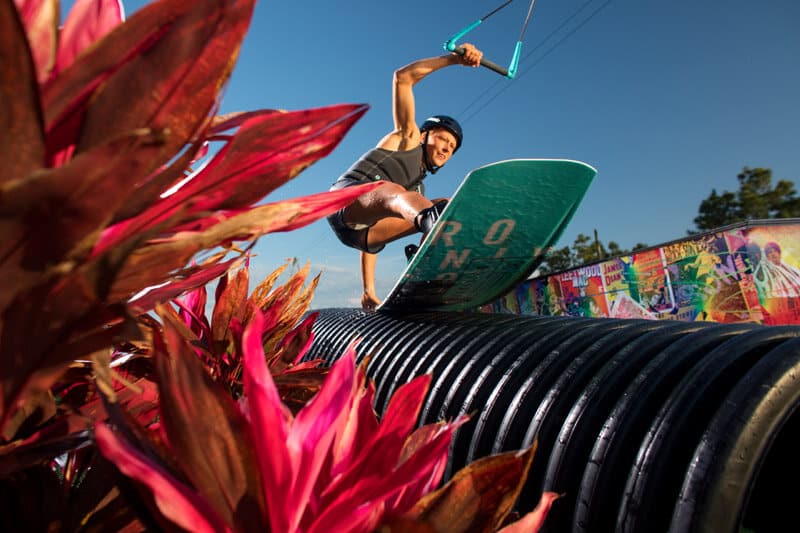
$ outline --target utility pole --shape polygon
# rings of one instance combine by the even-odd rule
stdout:
[[[595,227],[594,232],[595,248],[596,256],[596,260],[599,260],[598,261],[602,259],[601,254],[601,248],[600,243],[598,237],[598,232],[596,228]]]

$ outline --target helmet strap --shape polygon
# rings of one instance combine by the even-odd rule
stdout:
[[[434,174],[442,167],[433,165],[429,157],[427,149],[427,145],[428,137],[430,130],[425,130],[425,137],[424,142],[421,143],[423,150],[423,163],[426,170],[432,174]]]

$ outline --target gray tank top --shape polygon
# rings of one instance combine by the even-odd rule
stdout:
[[[346,171],[339,179],[356,180],[362,182],[367,182],[383,180],[399,184],[407,190],[412,190],[416,189],[422,191],[422,181],[425,177],[426,173],[422,164],[422,145],[406,151],[393,151],[380,148],[376,148],[367,152]]]

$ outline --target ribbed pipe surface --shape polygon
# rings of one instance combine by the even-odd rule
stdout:
[[[445,477],[480,457],[526,447],[538,438],[536,457],[518,505],[521,512],[531,509],[544,489],[562,493],[547,519],[546,531],[624,531],[628,532],[773,530],[775,525],[793,523],[791,497],[781,487],[797,483],[800,420],[796,410],[800,396],[800,326],[769,327],[753,325],[459,313],[394,315],[343,308],[321,310],[314,327],[315,340],[305,360],[322,359],[330,366],[355,339],[359,361],[369,357],[367,372],[376,384],[375,410],[382,413],[396,388],[422,373],[434,376],[418,423],[426,424],[472,412],[472,419],[456,432]]]

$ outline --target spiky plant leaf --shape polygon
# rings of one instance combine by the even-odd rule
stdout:
[[[6,182],[23,178],[43,166],[45,150],[41,111],[38,102],[37,82],[34,62],[31,58],[24,28],[19,16],[13,0],[0,0],[0,129],[3,133],[4,142],[0,142],[0,158],[3,162],[3,170],[0,174],[0,185]]]
[[[442,488],[429,494],[415,505],[411,515],[424,522],[431,524],[437,531],[462,532],[466,533],[479,532],[491,533],[498,530],[511,510],[524,484],[536,450],[536,442],[532,446],[520,452],[508,452],[482,458],[468,465],[455,474],[451,480]]]
[[[75,149],[81,151],[122,133],[144,127],[168,132],[166,158],[154,159],[151,167],[155,169],[176,153],[207,124],[209,114],[217,104],[218,95],[235,62],[239,47],[248,27],[253,6],[253,0],[204,0],[188,3],[177,0],[163,0],[145,6],[99,41],[47,86],[44,95],[48,136],[52,153],[76,139],[75,118],[79,118],[81,126]],[[132,100],[131,94],[142,95]]]
[[[123,203],[127,182],[158,147],[160,141],[144,130],[111,142],[78,156],[66,166],[36,172],[21,179],[5,183],[0,192],[0,229],[4,236],[0,249],[0,268],[9,281],[0,288],[0,310],[4,310],[16,294],[58,275],[69,272],[86,259],[105,225],[113,214],[115,207]]]
[[[220,261],[223,255],[217,255],[198,265],[194,265],[180,270],[169,283],[151,287],[147,287],[142,291],[131,297],[127,304],[135,311],[142,313],[149,311],[158,303],[174,300],[181,295],[203,287],[229,270],[237,268],[242,263],[242,258],[236,257],[226,261]],[[204,307],[200,307],[198,317],[202,316]],[[199,303],[192,306],[196,310]],[[206,305],[204,299],[202,306]]]
[[[247,301],[249,285],[249,269],[243,268],[234,272],[230,272],[220,280],[219,287],[216,293],[216,299],[212,314],[211,325],[211,342],[215,353],[224,354],[234,343],[234,339],[229,327],[234,319],[243,324],[246,311],[246,306],[242,304]]]
[[[317,311],[307,314],[302,323],[292,329],[281,338],[276,348],[276,352],[269,367],[276,373],[279,373],[296,364],[301,360],[310,348],[313,340],[313,325],[319,314]],[[305,313],[307,308],[308,302],[303,308],[298,309],[300,313]],[[316,277],[309,289],[313,288],[320,277]],[[310,300],[304,291],[303,300]]]
[[[70,66],[79,55],[121,23],[124,17],[122,3],[118,0],[76,0],[69,12],[60,31],[55,70],[53,74],[57,75],[61,71]]]
[[[36,78],[43,83],[50,75],[54,67],[56,58],[58,12],[58,0],[17,0],[16,4],[25,27],[29,42],[32,55],[35,59],[36,69]]]
[[[189,487],[174,476],[161,465],[145,455],[103,423],[98,423],[95,428],[95,438],[99,448],[105,457],[114,463],[121,472],[149,488],[160,511],[169,519],[186,530],[213,533],[231,530],[216,513],[214,509]]]
[[[263,205],[226,217],[220,213],[206,224],[201,224],[200,230],[182,232],[149,243],[137,249],[132,253],[119,273],[109,295],[111,300],[122,300],[128,298],[143,288],[158,283],[182,278],[181,268],[198,252],[233,240],[253,240],[265,234],[275,231],[286,231],[306,225],[349,204],[356,197],[374,184],[359,187],[352,187],[329,193],[322,193],[284,202]]]
[[[550,509],[554,501],[558,499],[560,495],[554,492],[544,492],[535,508],[520,519],[502,528],[498,533],[527,533],[536,532],[540,530],[544,524]]]
[[[158,314],[164,322],[165,346],[157,346],[156,358],[163,422],[170,445],[183,472],[224,521],[243,531],[263,531],[265,525],[260,521],[265,514],[257,472],[255,454],[257,444],[249,440],[248,424],[227,392],[221,385],[212,381],[176,326],[181,323],[177,315],[166,307],[158,307]]]
[[[354,104],[341,104],[309,110],[263,114],[246,120],[239,128],[234,138],[215,161],[200,172],[197,180],[178,193],[178,198],[190,198],[203,191],[202,202],[196,204],[196,209],[225,209],[248,205],[270,193],[285,182],[297,175],[311,163],[329,153],[354,123],[360,119],[367,110],[369,106]],[[226,182],[230,190],[210,191],[208,186]],[[233,190],[232,183],[237,185]]]
[[[191,179],[168,195],[134,199],[133,204],[143,206],[142,211],[114,225],[104,233],[94,252],[95,256],[136,234],[161,226],[174,225],[173,231],[198,231],[216,222],[217,218],[208,216],[208,210],[228,208],[230,213],[239,212],[295,176],[301,170],[332,151],[346,132],[366,111],[366,106],[340,105],[299,112],[269,114],[268,130],[261,133],[268,136],[271,129],[288,130],[295,129],[295,135],[273,140],[262,140],[259,144],[259,151],[251,149],[245,160],[256,159],[250,167],[237,167],[238,175],[226,162],[229,147],[224,147],[204,169],[192,175]],[[176,218],[187,224],[183,227],[173,222]],[[217,165],[221,165],[225,171],[215,171]],[[152,192],[161,195],[161,189]]]

